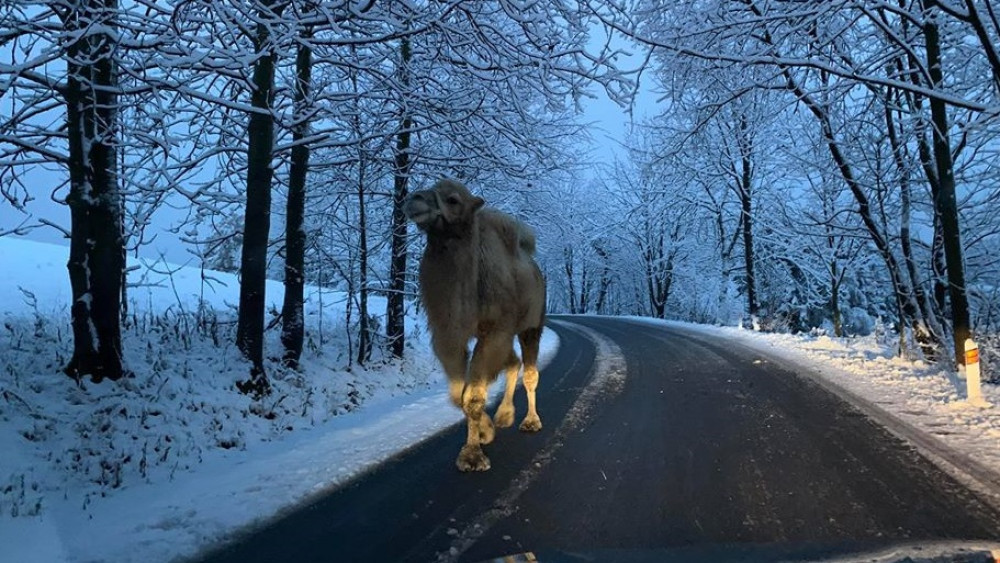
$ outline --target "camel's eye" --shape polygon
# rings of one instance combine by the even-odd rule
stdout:
[[[457,196],[452,195],[447,198],[446,202],[450,205],[457,205],[461,202]]]

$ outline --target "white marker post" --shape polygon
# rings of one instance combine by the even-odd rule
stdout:
[[[980,386],[980,369],[978,345],[970,338],[967,338],[964,343],[965,353],[965,371],[967,387],[967,399],[968,403],[976,405],[983,405],[985,402],[982,396]]]

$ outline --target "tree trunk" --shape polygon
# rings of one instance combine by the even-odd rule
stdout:
[[[122,199],[117,180],[116,138],[118,121],[113,31],[116,27],[117,0],[85,0],[63,21],[67,31],[77,37],[67,48],[67,82],[64,93],[67,106],[70,190],[67,201],[71,214],[71,243],[68,267],[73,299],[71,311],[75,350],[64,372],[77,380],[89,374],[95,383],[107,378],[117,381],[123,374],[120,321],[121,299],[125,267],[125,252],[123,236]]]
[[[573,263],[573,249],[569,246],[564,246],[564,271],[567,277],[568,302],[570,314],[576,314],[579,312],[576,307],[576,294]]]
[[[596,300],[595,309],[597,314],[605,314],[606,304],[612,279],[611,269],[609,265],[609,252],[602,247],[595,244],[594,247],[596,253],[601,260],[602,264],[601,276],[598,286],[598,292]]]
[[[673,275],[674,259],[677,253],[672,249],[670,253],[668,254],[666,266],[663,276],[662,290],[660,299],[661,301],[661,309],[659,317],[662,319],[666,319],[666,306],[668,302],[673,280]]]
[[[946,306],[947,287],[943,281],[946,275],[943,252],[943,237],[941,228],[940,213],[935,204],[933,215],[933,236],[931,246],[931,263],[933,274],[933,308],[938,319],[943,319]],[[922,98],[916,95],[909,95],[912,113],[916,116],[916,136],[919,159],[926,178],[931,189],[932,197],[936,201],[941,188],[938,179],[931,147],[926,138],[926,122],[923,117]],[[916,77],[917,71],[911,69],[910,74]],[[913,82],[919,86],[920,81],[914,78]],[[911,63],[911,68],[915,67],[916,63]]]
[[[311,49],[308,43],[312,36],[312,30],[307,28],[302,31],[296,58],[296,70],[294,124],[292,130],[293,147],[291,151],[288,194],[286,212],[286,238],[284,283],[285,291],[282,310],[282,332],[281,339],[284,349],[284,361],[287,366],[297,370],[304,343],[304,266],[306,239],[304,224],[306,185],[310,153],[308,145],[299,143],[309,134],[309,94],[311,83]]]
[[[839,295],[840,287],[840,273],[838,270],[838,264],[836,258],[830,263],[831,273],[831,295],[830,304],[832,315],[832,319],[834,330],[835,337],[843,337],[842,317],[840,309]]]
[[[653,316],[657,318],[665,318],[666,295],[669,290],[672,274],[670,270],[672,259],[665,262],[663,233],[661,231],[647,238],[648,242],[648,248],[644,250],[643,256],[645,263],[646,271],[648,299],[650,304]],[[647,227],[647,233],[651,231]]]
[[[752,318],[757,318],[759,310],[756,292],[756,283],[754,269],[754,250],[752,228],[753,223],[752,206],[752,142],[747,135],[749,127],[746,116],[741,114],[739,126],[739,137],[738,141],[741,151],[741,159],[740,182],[737,191],[741,202],[742,218],[742,231],[744,246],[748,314]]]
[[[270,386],[263,365],[266,267],[270,224],[271,186],[273,173],[272,162],[274,134],[271,106],[273,95],[275,57],[267,21],[257,23],[255,43],[257,59],[254,65],[251,104],[257,111],[252,112],[249,119],[247,187],[240,272],[240,293],[236,345],[253,364],[249,380],[237,382],[240,392],[260,397],[270,393]],[[262,0],[261,20],[274,19],[271,12],[272,0]]]
[[[934,299],[934,303],[940,315],[945,319],[945,313],[947,309],[947,298],[948,288],[945,281],[947,274],[944,255],[944,237],[939,214],[935,208],[933,224],[933,239],[931,247],[931,264],[934,275],[934,283],[933,287]]]
[[[367,220],[365,199],[366,195],[364,168],[365,164],[362,157],[359,161],[358,196],[359,218],[359,311],[360,317],[359,346],[357,360],[358,364],[364,366],[371,358],[373,334],[375,328],[373,319],[370,318],[368,308],[368,257]]]
[[[831,221],[834,214],[835,205],[832,197],[828,197],[825,193],[822,200],[824,223],[824,227],[826,234],[826,246],[830,256],[829,266],[830,282],[830,297],[829,304],[835,337],[843,337],[842,315],[840,308],[839,294],[843,276],[843,272],[840,266],[838,258],[839,245],[837,243]]]
[[[399,71],[399,78],[404,98],[401,102],[400,128],[397,134],[394,158],[394,184],[392,217],[390,281],[387,304],[386,336],[389,342],[392,355],[398,359],[404,356],[405,340],[404,300],[406,284],[407,246],[407,225],[403,205],[408,193],[408,181],[412,163],[409,154],[412,122],[405,98],[409,84],[409,71],[408,66],[411,59],[410,41],[404,37],[401,41],[401,54]]]
[[[964,365],[964,341],[970,337],[970,326],[969,309],[964,274],[963,253],[955,188],[954,166],[949,139],[949,127],[946,102],[936,97],[930,99],[934,161],[940,190],[935,195],[935,207],[940,215],[948,280],[948,289],[950,304],[955,358],[958,365]],[[925,11],[924,30],[928,69],[933,88],[940,89],[943,85],[943,76],[938,27],[929,8],[937,6],[937,0],[921,0]]]

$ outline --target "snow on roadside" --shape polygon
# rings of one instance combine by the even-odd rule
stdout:
[[[460,420],[461,413],[448,404],[445,382],[429,348],[426,329],[419,315],[408,318],[408,358],[404,363],[375,357],[368,368],[347,367],[350,354],[345,294],[307,287],[307,342],[300,373],[284,369],[273,359],[267,365],[275,393],[258,404],[234,391],[234,383],[250,370],[232,343],[238,286],[235,275],[144,260],[130,260],[130,315],[122,334],[127,364],[136,376],[117,383],[75,385],[59,372],[72,348],[68,319],[69,288],[65,273],[67,248],[0,236],[0,294],[6,297],[0,308],[0,560],[16,561],[167,561],[189,556],[244,527],[306,500]],[[268,310],[281,307],[281,283],[267,282]],[[559,342],[554,332],[544,332],[541,357],[551,359]],[[266,334],[268,357],[281,353],[276,329]],[[372,298],[371,311],[384,311],[384,300]]]
[[[875,335],[863,337],[837,338],[826,336],[761,333],[734,327],[721,327],[671,321],[633,318],[637,321],[725,338],[797,364],[806,365],[823,378],[860,397],[906,423],[919,432],[976,461],[994,472],[1000,473],[1000,386],[987,384],[982,386],[983,397],[990,405],[985,407],[973,406],[966,402],[965,380],[957,373],[920,361],[911,361],[896,356],[894,343],[881,343]]]
[[[344,482],[380,462],[462,420],[462,413],[450,404],[443,379],[424,390],[383,400],[371,400],[354,412],[233,455],[217,455],[173,479],[124,490],[85,510],[68,501],[60,503],[33,527],[26,527],[32,538],[4,538],[0,531],[0,544],[15,547],[6,553],[15,561],[78,561],[157,562],[189,557],[239,532],[243,527],[266,520]],[[554,356],[559,340],[553,331],[545,331],[539,359],[542,366]],[[494,400],[503,392],[500,383],[493,388]],[[39,545],[47,547],[45,552],[36,552]],[[441,471],[455,470],[450,464]]]

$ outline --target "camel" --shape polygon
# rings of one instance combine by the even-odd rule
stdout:
[[[451,401],[465,413],[468,426],[467,439],[455,462],[462,472],[490,470],[490,461],[481,448],[495,438],[495,427],[505,428],[513,425],[515,417],[513,397],[522,362],[513,349],[514,336],[519,340],[523,357],[523,382],[528,401],[528,411],[519,428],[525,432],[537,432],[543,427],[536,409],[536,390],[539,378],[537,358],[545,317],[545,280],[534,259],[535,237],[530,227],[504,213],[484,206],[484,201],[455,180],[442,179],[429,189],[410,193],[404,204],[404,213],[426,234],[427,242],[420,264],[420,290],[432,337],[432,347],[447,376]],[[506,390],[492,420],[485,410],[488,386],[494,382],[501,370],[506,372]],[[468,346],[473,337],[476,341],[470,361]]]

